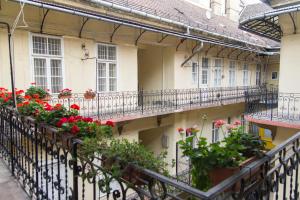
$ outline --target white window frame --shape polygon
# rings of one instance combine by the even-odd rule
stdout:
[[[201,64],[201,85],[204,86],[208,86],[209,84],[210,78],[209,80],[210,70],[209,72],[210,66],[210,59],[207,57],[202,57]],[[203,73],[205,70],[207,74],[206,79],[206,83],[203,83]],[[204,68],[203,65],[203,60],[206,59],[207,59],[207,68]]]
[[[118,50],[117,45],[102,43],[96,43],[96,89],[97,93],[115,92],[118,91],[118,84],[119,80],[118,73]],[[99,45],[105,46],[108,47],[114,47],[116,51],[116,56],[115,60],[104,59],[100,59],[99,56],[98,51]],[[105,63],[106,67],[106,90],[104,91],[99,91],[98,82],[98,63]],[[109,90],[110,86],[109,81],[110,76],[109,75],[109,64],[115,64],[116,68],[116,77],[115,75],[116,81],[116,89],[115,91],[111,91]],[[108,52],[107,55],[108,57]]]
[[[232,87],[236,86],[236,74],[237,62],[234,60],[229,60],[229,81],[228,79],[229,83],[229,86]],[[234,65],[231,64],[234,63]]]
[[[199,76],[198,78],[199,70],[199,66],[198,62],[192,62],[192,84],[198,84],[198,82]],[[194,66],[196,69],[196,71],[194,71]]]
[[[248,86],[249,84],[249,67],[248,63],[243,63],[243,86]]]
[[[213,69],[214,77],[214,87],[221,87],[222,85],[222,78],[223,69],[224,65],[223,67],[224,62],[223,64],[223,59],[221,58],[215,58],[214,61],[214,71]],[[216,65],[216,61],[219,60],[221,61],[221,63],[220,67],[217,67]]]
[[[59,59],[61,60],[62,78],[62,90],[65,86],[65,74],[64,55],[64,41],[62,37],[49,35],[45,34],[29,33],[29,44],[30,52],[29,50],[30,58],[30,66],[31,82],[35,82],[34,65],[34,59],[37,58],[45,59],[46,61],[46,70],[47,84],[47,88],[51,94],[52,93],[54,94],[56,94],[52,92],[51,81],[51,75],[50,60],[53,59]],[[33,53],[33,38],[34,36],[39,37],[50,38],[55,39],[59,39],[61,44],[61,56],[57,55],[41,54],[37,54]]]

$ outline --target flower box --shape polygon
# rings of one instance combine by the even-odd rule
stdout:
[[[72,95],[59,95],[58,98],[61,99],[68,99],[72,98]]]
[[[216,168],[210,171],[209,173],[209,177],[213,187],[217,185],[226,179],[232,176],[242,170],[244,167],[257,160],[257,156],[253,156],[242,162],[238,167],[226,168]],[[242,177],[246,180],[248,179],[259,174],[260,170],[259,167],[251,172],[251,176],[250,175],[246,175],[245,177]],[[226,192],[231,191],[239,191],[241,187],[241,183],[237,183],[231,188],[233,189],[227,189]]]
[[[88,94],[84,94],[84,98],[88,100],[94,99],[95,97],[95,96]]]

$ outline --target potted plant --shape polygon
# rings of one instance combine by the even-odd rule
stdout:
[[[154,155],[154,153],[148,150],[143,146],[137,142],[130,142],[125,139],[113,139],[110,143],[107,149],[103,150],[102,162],[102,166],[109,171],[111,171],[114,176],[120,177],[134,185],[143,185],[151,181],[153,179],[142,172],[141,168],[148,169],[168,176],[167,163],[164,161],[166,157],[166,153],[164,152],[157,156]]]
[[[34,99],[40,99],[44,101],[49,101],[51,100],[51,96],[50,96],[49,92],[40,87],[35,86],[33,82],[31,86],[27,90],[25,94],[26,96]]]
[[[61,90],[58,96],[59,99],[68,99],[72,97],[72,90],[67,88],[62,90]]]
[[[96,91],[95,93],[92,89],[88,89],[84,94],[84,98],[88,100],[93,99],[94,99],[96,95]]]
[[[193,185],[197,188],[204,191],[216,185],[240,170],[247,165],[255,160],[258,156],[262,155],[262,151],[264,148],[263,142],[260,141],[259,138],[248,133],[243,133],[243,127],[240,126],[240,122],[236,122],[232,125],[229,125],[227,135],[223,130],[224,138],[222,141],[214,143],[208,143],[206,138],[201,137],[202,132],[198,138],[195,134],[185,139],[182,138],[179,143],[184,155],[189,157],[191,162],[191,173]],[[215,121],[215,126],[222,129],[225,123],[222,119]],[[183,137],[184,130],[180,128],[178,131]],[[235,189],[239,189],[241,185],[235,185]],[[196,140],[196,146],[191,144]],[[254,173],[257,172],[258,168]]]

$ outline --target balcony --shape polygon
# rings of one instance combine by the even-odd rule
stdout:
[[[246,93],[250,95],[254,98],[265,90],[265,87],[255,86],[249,87],[238,87],[210,88],[188,89],[157,90],[149,91],[114,92],[106,93],[98,93],[94,99],[88,100],[84,98],[84,94],[78,94],[80,93],[73,94],[72,98],[66,99],[59,99],[57,95],[53,95],[50,104],[54,104],[59,103],[68,106],[75,103],[81,107],[81,115],[97,118],[102,120],[111,119],[116,120],[114,121],[141,118],[146,117],[186,111],[195,109],[211,107],[224,105],[244,102]]]
[[[101,155],[90,158],[79,157],[78,150],[82,141],[78,139],[71,139],[69,148],[58,139],[58,130],[39,123],[32,118],[24,118],[10,108],[1,107],[0,112],[0,153],[2,158],[13,175],[19,182],[27,193],[34,199],[70,199],[74,200],[93,199],[131,199],[176,199],[180,200],[187,199],[201,199],[205,200],[226,199],[273,199],[299,199],[299,174],[300,133],[296,134],[275,148],[268,152],[261,158],[246,166],[240,171],[207,191],[201,191],[175,178],[167,177],[149,170],[144,169],[140,169],[148,178],[140,177],[141,184],[136,185],[125,179],[112,176],[111,172],[103,167],[102,162],[103,157]],[[91,174],[91,169],[96,172]],[[252,173],[259,171],[259,173]]]
[[[266,90],[265,93],[261,93],[259,99],[253,99],[253,97],[246,97],[247,104],[246,109],[248,120],[259,123],[267,124],[276,126],[280,126],[290,128],[295,128],[300,129],[300,94],[292,93],[280,93],[274,89],[270,90]]]

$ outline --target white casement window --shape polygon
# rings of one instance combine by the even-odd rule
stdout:
[[[261,65],[259,64],[257,64],[256,69],[256,85],[261,85]]]
[[[222,59],[215,59],[214,74],[214,85],[215,87],[219,87],[221,86],[222,72]]]
[[[37,86],[47,89],[52,93],[57,93],[63,89],[63,70],[62,39],[58,37],[39,35],[32,34],[31,37],[31,52],[33,81],[35,82]]]
[[[208,81],[209,69],[209,59],[207,58],[202,58],[202,74],[201,72],[202,80],[201,78],[202,82],[201,80],[202,85],[208,85]]]
[[[248,86],[249,84],[249,77],[248,64],[244,63],[243,68],[243,86]]]
[[[112,45],[102,44],[98,44],[97,47],[97,68],[96,66],[97,76],[97,90],[98,92],[117,91],[117,59],[116,54],[117,54],[116,50],[116,46]]]
[[[234,87],[236,83],[236,62],[234,61],[230,61],[229,66],[229,85],[230,87]]]
[[[212,125],[212,143],[215,143],[219,141],[219,127],[218,129],[215,125],[215,122],[213,122]]]
[[[197,84],[198,82],[198,63],[194,62],[192,64],[192,82],[193,84]]]

